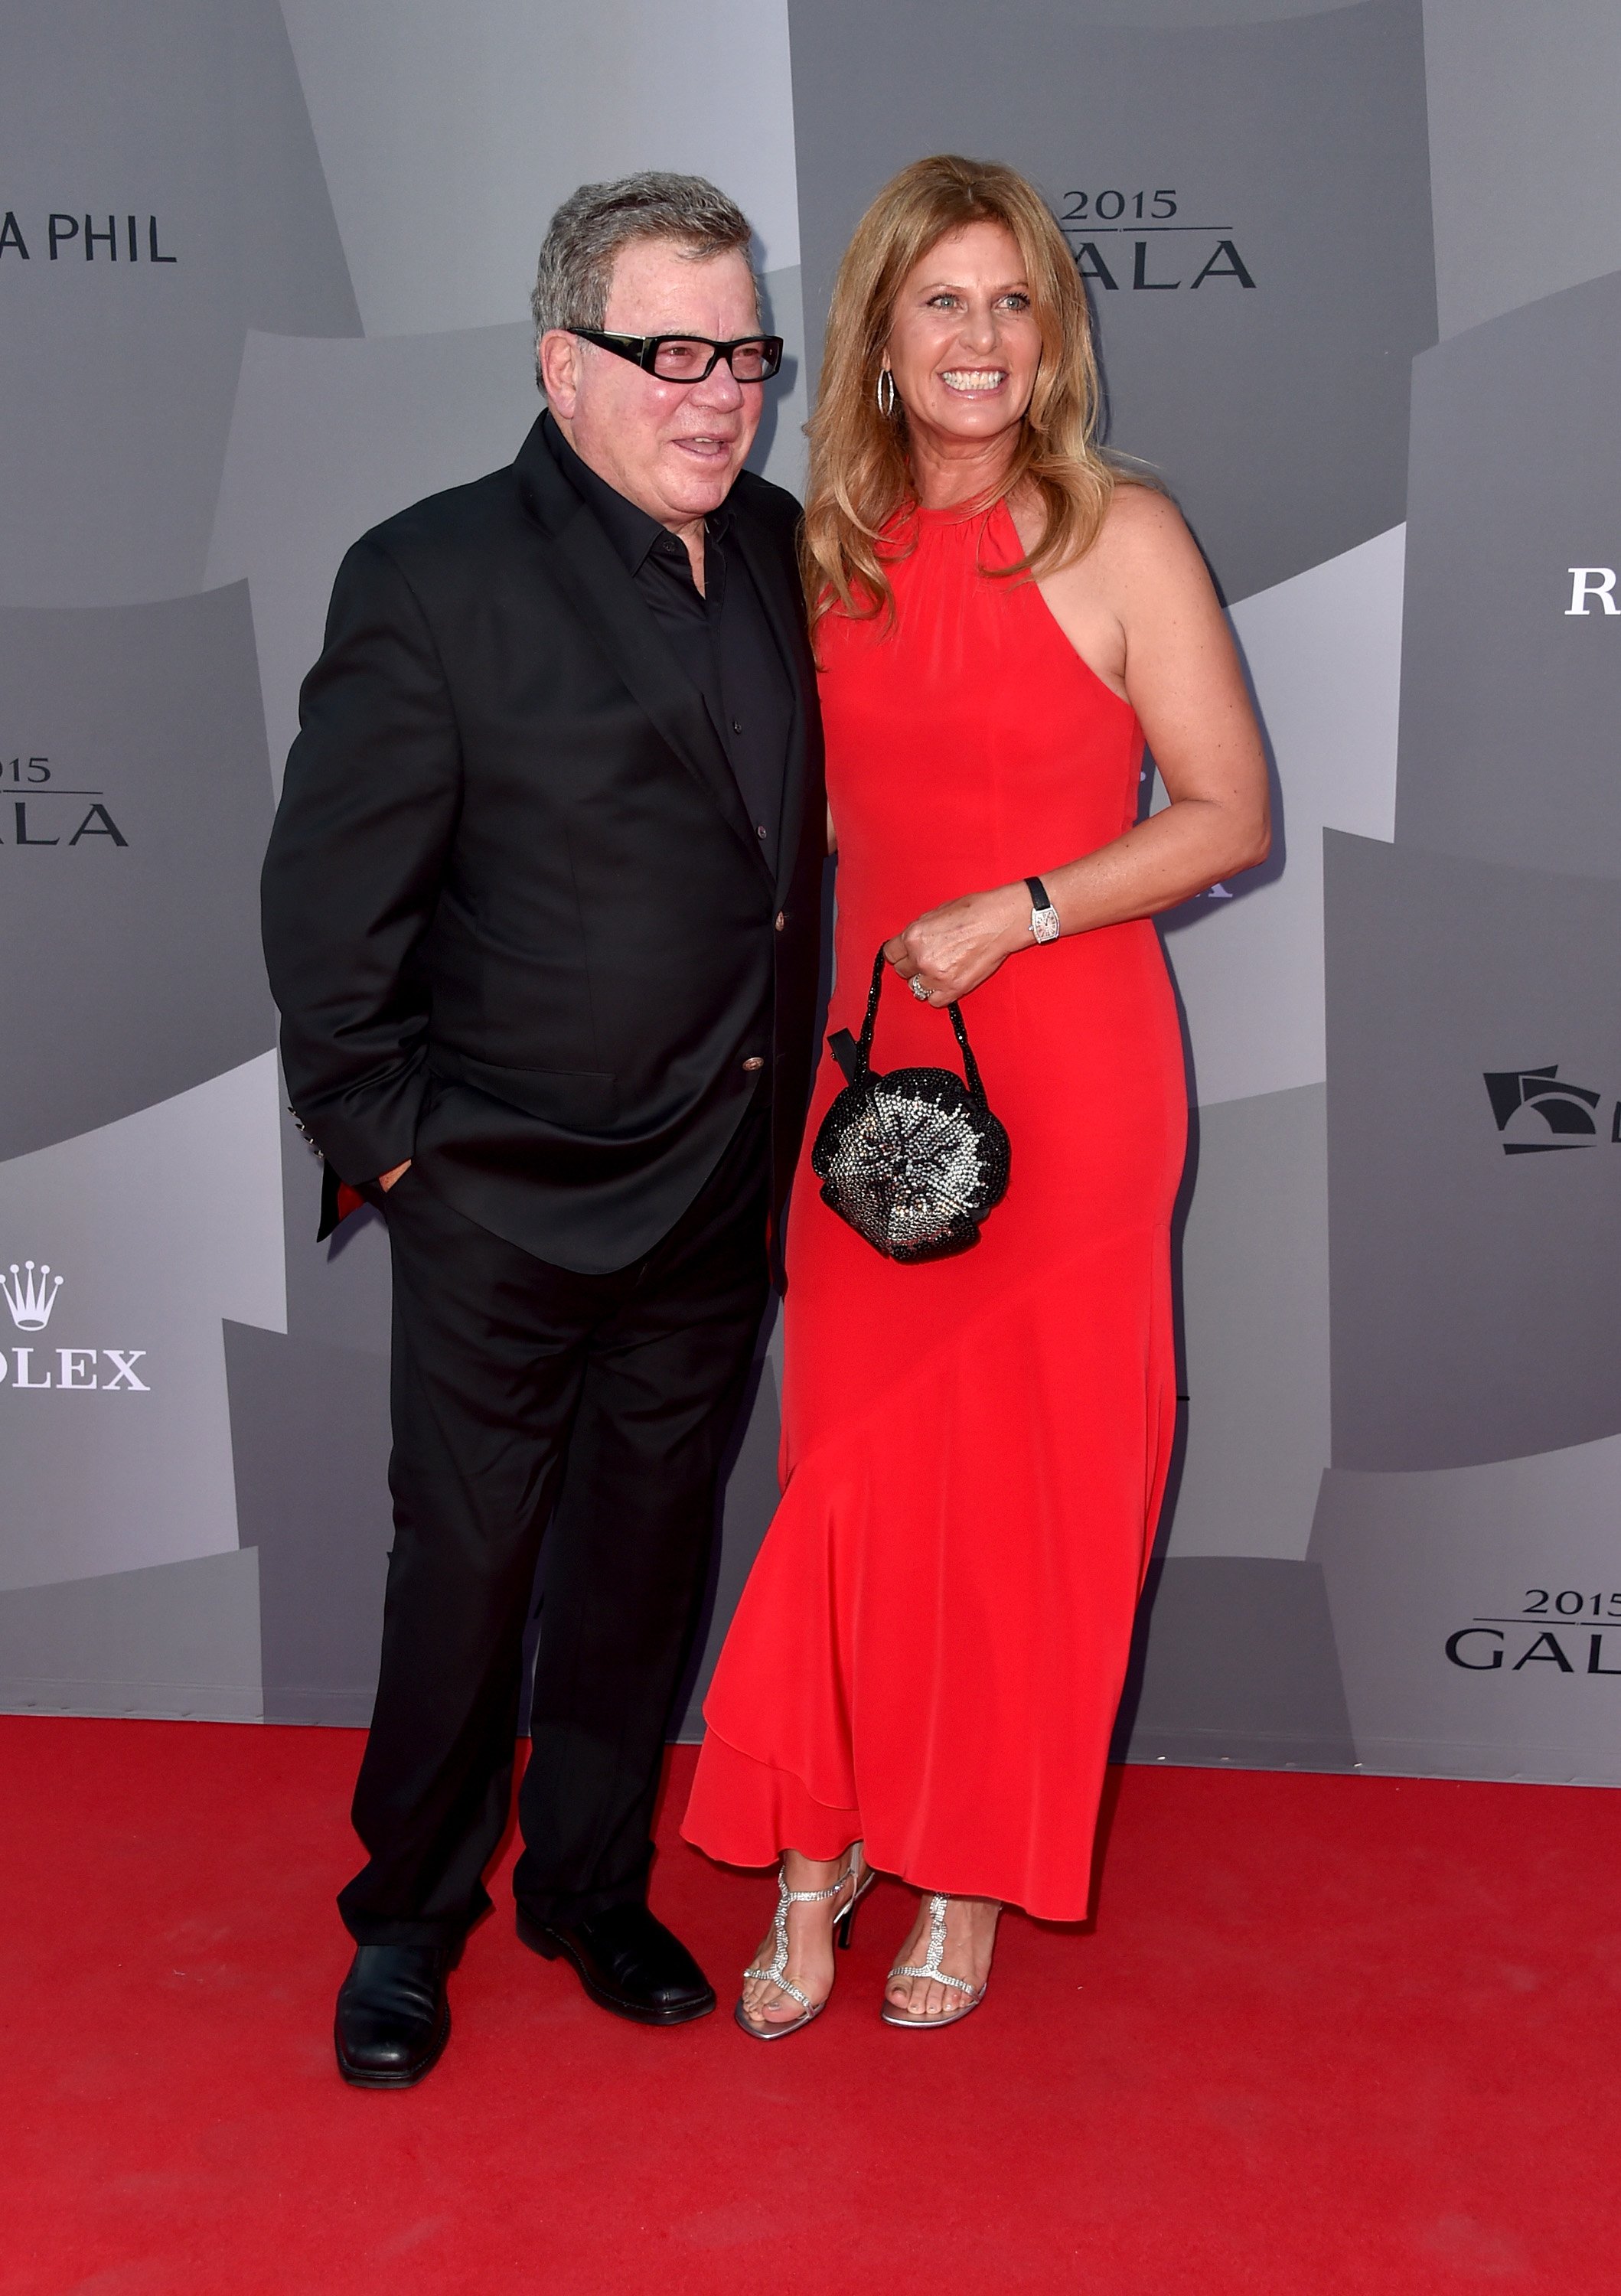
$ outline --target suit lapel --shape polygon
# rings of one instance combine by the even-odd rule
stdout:
[[[520,478],[546,542],[556,578],[565,595],[650,719],[695,779],[702,785],[758,865],[766,866],[730,765],[700,694],[688,679],[606,535],[560,471],[536,424],[517,459]]]
[[[785,767],[776,884],[781,898],[791,883],[801,833],[806,762],[806,722],[814,694],[815,677],[798,575],[742,504],[734,502],[733,534],[761,597],[794,687],[795,708]]]

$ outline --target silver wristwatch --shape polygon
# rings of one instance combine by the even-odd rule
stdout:
[[[1039,878],[1032,876],[1025,881],[1031,895],[1033,906],[1030,920],[1030,930],[1036,942],[1047,942],[1057,939],[1060,933],[1060,921],[1044,885]]]

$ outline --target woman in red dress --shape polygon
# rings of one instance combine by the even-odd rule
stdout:
[[[1006,168],[942,157],[915,163],[880,193],[847,252],[834,293],[814,442],[804,554],[819,657],[839,904],[832,1029],[859,1029],[875,952],[889,957],[873,1065],[957,1065],[946,1006],[963,1009],[989,1103],[1011,1137],[1011,1184],[973,1250],[923,1265],[887,1260],[822,1201],[807,1152],[843,1076],[823,1061],[788,1232],[782,1501],[741,1603],[706,1702],[708,1733],[683,1831],[714,1857],[746,1866],[782,1859],[777,1920],[747,1975],[737,2021],[756,2038],[782,2038],[817,2014],[833,1984],[832,1939],[873,1869],[894,1872],[924,1893],[881,2005],[886,2021],[915,2030],[954,2023],[983,1997],[1001,1903],[1062,1922],[1085,1915],[1102,1771],[1172,1444],[1175,1407],[1168,1228],[1185,1150],[1185,1078],[1176,1010],[1151,915],[1259,861],[1268,849],[1267,777],[1241,675],[1203,562],[1169,500],[1113,472],[1093,442],[1098,394],[1084,291],[1060,229],[1033,187]],[[1139,820],[1145,734],[1170,804]]]

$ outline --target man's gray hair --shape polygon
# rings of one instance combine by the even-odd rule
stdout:
[[[634,241],[666,240],[696,261],[737,250],[748,257],[752,226],[734,202],[707,179],[665,171],[645,171],[614,182],[583,185],[557,209],[543,243],[531,304],[537,340],[548,329],[602,328],[613,265],[621,250]]]

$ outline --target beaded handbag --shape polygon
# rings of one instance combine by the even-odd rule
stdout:
[[[926,1261],[964,1251],[980,1240],[979,1223],[1006,1193],[1011,1152],[1007,1131],[989,1108],[958,1005],[946,1008],[965,1064],[966,1082],[950,1070],[919,1066],[880,1074],[871,1067],[871,1051],[887,960],[879,952],[859,1042],[840,1029],[828,1042],[848,1081],[828,1109],[809,1158],[825,1203],[882,1254],[902,1264]]]

